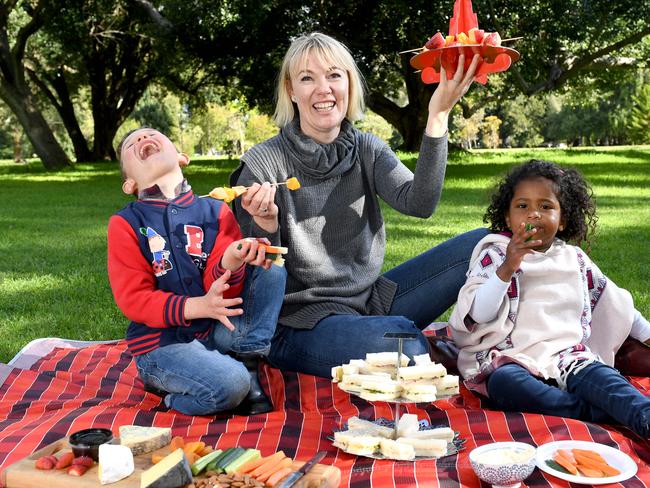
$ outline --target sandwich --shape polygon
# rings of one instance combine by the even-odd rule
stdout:
[[[429,354],[428,353],[424,353],[424,354],[414,356],[413,359],[415,363],[415,365],[423,365],[432,363],[432,361]]]
[[[404,390],[402,394],[403,398],[413,402],[434,402],[437,398],[437,389],[435,385],[423,383],[408,383],[403,386]]]
[[[343,376],[343,370],[342,366],[336,366],[331,368],[331,374],[333,383],[337,383],[341,381]]]
[[[438,396],[445,396],[457,394],[459,393],[459,377],[456,375],[447,375],[440,378],[434,379],[432,383],[436,385],[438,392]]]
[[[382,438],[377,436],[373,436],[371,431],[364,429],[354,429],[356,430],[351,430],[336,432],[334,434],[334,441],[333,445],[349,453],[364,456],[369,456],[374,454],[379,449]]]
[[[455,436],[455,432],[451,429],[447,427],[438,428],[421,430],[410,433],[410,435],[404,437],[415,439],[441,439],[447,442],[452,442]]]
[[[347,424],[349,430],[359,430],[361,429],[370,432],[372,436],[377,436],[388,439],[393,439],[394,429],[388,427],[382,426],[373,422],[366,420],[358,418],[360,417],[353,416],[348,419]]]
[[[427,383],[436,378],[444,377],[447,373],[446,368],[441,364],[432,362],[430,363],[400,368],[399,374],[402,381],[407,382],[413,382],[426,380]]]
[[[443,439],[427,439],[405,438],[398,438],[397,443],[404,443],[412,445],[415,451],[415,456],[426,457],[440,457],[446,455],[447,451],[447,441]]]
[[[396,368],[398,359],[398,352],[382,352],[380,353],[367,353],[365,361],[369,365],[375,367],[389,367]],[[407,366],[410,360],[409,357],[402,353],[401,359],[400,366]]]
[[[387,458],[395,460],[408,460],[410,461],[415,459],[415,450],[413,446],[406,443],[402,443],[389,439],[382,439],[380,443],[380,450],[382,455]]]
[[[416,414],[405,414],[401,416],[398,422],[396,430],[397,430],[397,437],[410,437],[412,433],[419,431],[419,422]]]
[[[366,375],[356,374],[343,374],[342,378],[338,385],[340,389],[341,389],[347,392],[353,392],[357,393],[362,390],[361,383],[364,378],[366,378]]]
[[[362,398],[369,401],[388,401],[393,400],[399,397],[402,391],[402,387],[400,383],[391,379],[379,376],[367,375],[359,375],[362,376],[360,383],[361,389],[359,395]]]

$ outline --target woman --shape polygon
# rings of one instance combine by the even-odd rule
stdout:
[[[349,51],[343,44],[319,32],[295,39],[285,56],[278,80],[275,120],[281,128],[280,134],[252,148],[241,159],[241,165],[231,176],[231,184],[252,186],[234,208],[245,236],[265,237],[290,249],[285,261],[288,274],[285,299],[268,360],[276,367],[329,378],[332,367],[372,352],[396,350],[396,341],[383,338],[385,332],[416,333],[418,339],[404,342],[404,352],[410,356],[428,352],[427,340],[419,331],[452,305],[464,281],[472,248],[488,231],[478,230],[454,238],[381,275],[385,249],[385,233],[379,198],[402,213],[427,219],[433,212],[441,194],[447,157],[447,125],[449,112],[471,84],[478,61],[476,55],[465,74],[463,56],[452,81],[444,77],[430,100],[428,120],[415,173],[406,168],[387,145],[377,137],[357,131],[351,123],[361,117],[364,109],[362,77]],[[274,186],[268,182],[281,182],[295,175],[303,186],[297,192]]]

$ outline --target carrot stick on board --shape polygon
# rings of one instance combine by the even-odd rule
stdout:
[[[280,481],[293,472],[293,471],[290,467],[286,467],[277,471],[271,476],[266,480],[266,484],[273,487],[279,483]]]
[[[270,456],[265,457],[261,457],[250,461],[244,464],[238,471],[238,472],[243,474],[248,473],[252,471],[266,462],[267,462]]]
[[[250,471],[251,476],[256,478],[267,471],[273,466],[280,462],[280,461],[286,457],[283,451],[279,451],[266,458],[266,462],[255,469],[251,472]]]
[[[257,480],[261,482],[265,482],[275,473],[284,468],[289,468],[293,463],[293,459],[286,457],[280,461],[280,462],[273,466],[268,470],[256,477]]]

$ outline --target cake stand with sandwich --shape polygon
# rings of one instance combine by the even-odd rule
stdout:
[[[332,380],[342,390],[369,401],[383,401],[395,404],[394,421],[381,418],[374,421],[353,417],[349,418],[343,429],[335,432],[332,439],[335,446],[350,454],[378,459],[411,460],[434,459],[455,454],[463,447],[464,439],[460,439],[457,433],[448,427],[434,427],[429,425],[428,420],[419,420],[415,414],[400,415],[401,406],[406,403],[416,403],[433,402],[459,394],[459,377],[454,375],[449,375],[442,364],[432,362],[428,354],[413,357],[415,365],[409,366],[410,358],[402,353],[403,340],[412,340],[416,338],[416,334],[388,333],[383,337],[398,340],[398,352],[367,353],[365,359],[356,359],[332,369]]]

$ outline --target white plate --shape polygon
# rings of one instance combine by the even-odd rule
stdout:
[[[582,441],[567,440],[548,443],[537,447],[536,464],[539,469],[549,474],[564,480],[571,482],[593,485],[598,485],[618,482],[629,479],[636,474],[638,468],[635,462],[626,454],[612,447],[597,443]],[[574,449],[572,448],[593,450],[599,453],[607,462],[611,466],[622,472],[616,476],[597,478],[572,475],[555,470],[546,464],[546,461],[550,459],[557,449]]]

